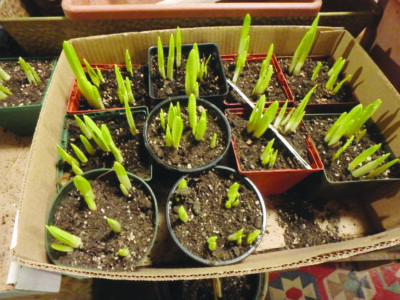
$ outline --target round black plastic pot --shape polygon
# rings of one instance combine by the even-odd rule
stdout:
[[[150,129],[156,122],[160,122],[159,118],[160,110],[162,109],[167,113],[171,103],[175,105],[178,101],[182,111],[188,104],[188,96],[180,96],[167,99],[158,104],[150,113],[143,128],[144,142],[145,146],[149,153],[151,158],[159,165],[168,170],[181,173],[192,173],[202,171],[210,168],[216,165],[224,156],[228,150],[230,145],[231,133],[229,124],[223,113],[213,104],[203,99],[197,98],[196,102],[198,107],[201,106],[207,110],[208,119],[211,111],[215,115],[219,126],[223,132],[223,137],[218,137],[219,143],[222,143],[223,147],[213,160],[205,163],[201,165],[195,166],[196,161],[190,162],[191,161],[185,162],[185,166],[189,166],[187,167],[174,165],[163,160],[158,156],[155,147],[154,142],[149,139],[149,135]],[[190,129],[191,129],[188,124],[184,124],[184,131]],[[177,152],[173,152],[169,155],[185,155]],[[158,145],[158,147],[166,147],[165,143],[162,145]],[[192,149],[195,147],[195,141],[193,137],[194,145]],[[215,150],[209,149],[211,151]]]
[[[210,102],[221,108],[223,107],[223,101],[226,97],[228,93],[228,88],[218,46],[214,43],[202,43],[198,45],[200,57],[207,59],[211,54],[211,58],[208,64],[209,68],[213,68],[215,74],[214,78],[218,78],[217,83],[220,91],[215,95],[209,94],[205,95],[201,94],[198,96]],[[157,46],[149,47],[148,54],[148,63],[149,67],[148,76],[148,82],[149,94],[153,105],[156,105],[168,97],[160,97],[155,95],[154,86],[154,80],[159,75],[154,73],[151,66],[154,58],[157,54]],[[193,47],[193,44],[183,44],[181,47],[182,58],[187,59]],[[169,46],[164,46],[163,49],[165,61],[168,56]],[[172,97],[186,94],[185,93],[184,89],[177,94],[170,96]],[[207,83],[207,77],[203,82]]]
[[[175,234],[172,222],[171,215],[173,208],[172,201],[175,201],[174,196],[175,191],[182,180],[191,174],[182,176],[173,186],[168,197],[166,208],[166,219],[167,227],[173,240],[182,251],[189,257],[195,261],[204,265],[215,266],[228,265],[237,263],[243,260],[256,250],[258,246],[261,242],[263,237],[266,225],[266,219],[267,215],[264,200],[261,194],[253,182],[246,177],[241,175],[231,168],[223,166],[216,166],[213,170],[222,178],[227,178],[227,176],[233,176],[234,181],[253,191],[256,195],[255,203],[259,202],[262,214],[261,231],[256,239],[246,252],[232,259],[222,260],[211,259],[205,258],[195,254],[188,250]],[[200,178],[201,174],[196,174],[195,179]],[[206,199],[199,199],[200,203],[201,202]],[[223,200],[221,205],[226,202]],[[222,199],[223,195],[221,195]]]
[[[139,185],[149,197],[152,203],[152,207],[154,222],[154,234],[146,250],[140,259],[135,264],[135,266],[140,266],[149,254],[154,244],[156,237],[158,226],[158,208],[156,198],[152,190],[144,180],[132,174],[128,173],[128,177],[129,177],[133,187],[139,188]],[[54,225],[54,216],[59,206],[72,191],[76,188],[73,181],[71,180],[59,191],[50,206],[47,216],[47,225]],[[96,169],[83,173],[82,176],[88,180],[117,180],[115,172],[111,169]],[[51,262],[57,265],[63,265],[57,258],[57,251],[52,249],[50,244],[54,242],[54,239],[49,232],[45,229],[45,244],[47,255]],[[77,268],[90,269],[95,269],[83,266]],[[96,209],[101,210],[101,206]],[[82,196],[82,201],[84,201]]]

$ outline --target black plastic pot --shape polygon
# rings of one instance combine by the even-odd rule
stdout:
[[[207,110],[208,114],[208,119],[211,111],[216,116],[218,124],[224,133],[224,137],[218,137],[219,141],[223,143],[223,149],[213,161],[204,164],[196,167],[191,167],[176,166],[164,161],[158,156],[153,144],[149,139],[150,128],[155,124],[154,122],[160,123],[158,119],[161,107],[167,113],[171,102],[176,106],[176,102],[180,102],[181,112],[184,107],[187,107],[188,100],[188,96],[180,96],[167,99],[158,104],[155,108],[153,108],[148,117],[143,129],[144,141],[145,146],[151,157],[157,164],[170,171],[173,171],[181,173],[192,173],[201,171],[215,166],[224,156],[228,150],[230,145],[231,131],[227,120],[223,113],[214,105],[208,101],[197,98],[196,102],[198,107],[201,106]],[[188,124],[184,124],[184,130],[190,129]],[[193,164],[193,162],[187,162],[185,166],[189,164]],[[167,147],[164,145],[157,145],[161,147]],[[177,155],[175,152],[170,155]],[[180,155],[184,155],[181,152]]]
[[[145,193],[149,195],[153,204],[154,222],[155,229],[154,230],[154,235],[150,243],[148,248],[145,253],[139,261],[135,265],[140,266],[150,252],[152,248],[155,241],[158,225],[158,210],[157,201],[155,196],[152,190],[146,182],[140,178],[132,174],[128,174],[133,187],[136,183],[144,188]],[[54,225],[54,215],[57,208],[62,202],[69,193],[76,188],[72,180],[71,180],[60,190],[51,204],[49,211],[47,215],[47,225]],[[111,169],[96,169],[84,173],[80,176],[82,176],[89,180],[94,180],[96,179],[101,180],[116,179],[116,173]],[[51,248],[51,244],[54,239],[46,229],[45,232],[45,244],[47,255],[51,262],[57,265],[62,265],[57,259],[55,255],[57,251],[56,251]],[[97,209],[101,209],[99,206]]]
[[[189,257],[195,261],[202,264],[212,266],[217,266],[233,264],[240,262],[256,250],[256,249],[261,242],[266,226],[266,221],[267,215],[263,197],[252,181],[246,177],[241,175],[231,168],[223,166],[216,166],[214,169],[221,177],[232,176],[234,177],[235,182],[245,186],[256,193],[257,197],[256,201],[260,203],[260,208],[262,212],[262,219],[261,232],[255,241],[247,251],[241,255],[229,260],[213,260],[198,256],[187,249],[174,233],[174,231],[170,214],[172,209],[171,201],[174,201],[173,196],[175,191],[182,179],[189,175],[182,176],[174,185],[171,190],[167,200],[166,211],[166,221],[169,232],[177,246]],[[196,175],[195,178],[201,177],[201,173]],[[200,202],[205,199],[199,199]]]
[[[218,46],[213,43],[205,43],[203,44],[198,44],[199,53],[201,58],[205,57],[207,59],[211,54],[211,58],[208,64],[209,68],[215,69],[215,75],[218,79],[219,93],[214,95],[208,95],[200,94],[199,97],[212,103],[221,108],[223,107],[223,101],[226,97],[228,93],[228,88]],[[153,105],[156,105],[167,97],[162,98],[155,95],[154,88],[154,79],[159,75],[154,73],[151,66],[155,56],[157,55],[157,46],[149,47],[148,54],[148,63],[149,67],[148,74],[148,80],[149,94]],[[193,47],[193,44],[185,44],[181,46],[182,59],[187,59],[190,51]],[[164,57],[166,61],[168,56],[169,46],[163,46]],[[175,95],[171,95],[171,97],[185,95],[185,91],[184,89]],[[185,68],[183,63],[180,68]],[[207,78],[203,81],[207,83]]]

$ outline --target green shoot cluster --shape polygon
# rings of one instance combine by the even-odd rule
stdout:
[[[163,112],[160,113],[160,118],[161,126],[166,130],[165,138],[166,146],[171,147],[172,145],[176,150],[179,146],[183,131],[183,120],[181,116],[180,105],[178,101],[175,107],[171,101],[169,108],[167,118],[168,118],[166,128],[165,127],[165,121]],[[162,124],[164,124],[164,128],[163,126]]]
[[[240,186],[239,184],[235,182],[229,188],[227,195],[228,199],[225,203],[225,207],[229,209],[232,207],[236,207],[240,202],[239,197],[240,196],[239,191]]]
[[[340,57],[336,61],[332,67],[328,72],[329,79],[328,80],[325,85],[325,88],[329,91],[330,91],[334,94],[336,94],[346,81],[350,80],[353,76],[351,74],[346,77],[337,84],[335,88],[334,89],[334,84],[335,84],[340,73],[344,66],[346,61],[344,58]]]
[[[132,188],[132,186],[126,171],[122,164],[116,161],[115,161],[113,165],[113,168],[115,172],[120,183],[120,188],[123,193],[125,196],[129,196]]]
[[[79,59],[72,45],[69,42],[65,41],[63,43],[63,48],[65,55],[72,70],[76,78],[78,87],[82,94],[87,100],[90,106],[94,108],[100,109],[104,109],[104,105],[97,87],[91,83],[86,77],[86,76]]]
[[[189,53],[188,59],[186,64],[185,83],[185,92],[188,96],[192,94],[199,96],[199,82],[203,81],[207,76],[208,73],[207,68],[208,63],[211,57],[211,53],[206,61],[200,59],[200,55],[197,43],[194,43],[193,47]]]
[[[348,166],[348,171],[350,171],[352,175],[357,178],[362,176],[366,176],[366,178],[373,178],[379,175],[385,171],[393,165],[399,162],[399,158],[396,158],[382,165],[382,164],[390,155],[390,153],[383,154],[383,155],[371,161],[371,156],[381,147],[381,143],[370,147],[362,152],[356,157],[352,161]]]
[[[310,51],[316,37],[318,23],[319,19],[319,15],[317,15],[317,16],[314,20],[310,28],[303,37],[296,50],[293,56],[291,63],[289,67],[289,72],[290,74],[299,75],[303,65]]]
[[[241,73],[246,62],[247,56],[250,40],[249,32],[251,20],[251,18],[249,14],[247,14],[244,19],[242,27],[237,56],[235,69],[233,79],[232,77],[232,82],[236,84],[237,81]]]
[[[203,110],[199,119],[198,121],[197,116],[197,112],[196,97],[193,93],[189,96],[188,103],[188,110],[189,124],[192,129],[192,133],[196,140],[199,141],[204,139],[204,135],[206,131],[207,127],[207,115],[205,110]]]
[[[29,63],[25,62],[25,60],[21,57],[19,57],[19,61],[20,65],[26,76],[30,84],[34,84],[36,86],[40,86],[42,83],[40,78],[36,72]]]
[[[271,44],[268,50],[267,56],[266,57],[263,61],[261,65],[261,66],[258,79],[254,88],[252,92],[252,95],[261,95],[265,93],[265,91],[269,85],[273,72],[273,68],[271,64],[270,66],[270,62],[273,52],[274,48],[274,44]]]
[[[278,109],[279,105],[278,101],[273,102],[264,112],[264,110],[266,99],[265,95],[262,95],[257,102],[250,116],[249,120],[247,124],[247,133],[253,133],[253,137],[260,138],[268,128],[273,119],[274,119]]]
[[[86,59],[83,59],[84,65],[85,63],[86,70],[93,84],[97,87],[99,87],[101,83],[105,83],[105,81],[102,75],[101,71],[97,66],[95,71]]]
[[[169,80],[173,80],[174,64],[178,67],[180,67],[182,59],[181,49],[182,45],[181,31],[178,25],[176,33],[176,40],[172,34],[170,35],[168,52],[167,65],[167,72],[165,72],[165,63],[163,47],[160,35],[157,41],[158,68],[160,76],[164,79],[168,78]],[[176,53],[174,52],[176,48]]]
[[[127,102],[134,104],[135,101],[131,86],[131,82],[129,78],[127,76],[124,81],[119,68],[116,64],[114,68],[118,87],[117,90],[118,97],[120,101],[121,105]]]
[[[58,242],[63,243],[61,244],[52,244],[51,247],[56,250],[66,252],[72,252],[74,248],[75,249],[83,247],[82,246],[82,242],[81,238],[70,233],[56,226],[52,225],[47,225],[45,226],[47,230]]]
[[[276,161],[278,153],[278,150],[274,150],[272,147],[275,139],[274,138],[270,140],[260,156],[261,164],[264,166],[268,166],[269,169],[272,169]]]
[[[356,106],[349,112],[343,112],[340,116],[330,128],[325,135],[324,141],[330,146],[334,145],[339,142],[342,137],[349,138],[354,135],[356,142],[365,134],[366,130],[362,130],[362,127],[365,123],[377,110],[381,106],[382,102],[380,99],[378,99],[368,105],[364,108],[362,104]]]

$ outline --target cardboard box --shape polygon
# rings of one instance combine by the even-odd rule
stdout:
[[[265,199],[269,213],[267,224],[267,231],[259,248],[255,253],[239,264],[221,267],[205,267],[187,263],[182,254],[173,244],[166,229],[164,215],[166,199],[158,198],[160,218],[160,223],[156,244],[147,260],[147,265],[131,273],[116,273],[86,270],[80,270],[49,264],[46,254],[44,243],[44,226],[49,205],[56,193],[56,166],[58,155],[55,147],[59,140],[68,97],[73,83],[73,76],[63,52],[61,54],[38,123],[32,144],[32,149],[27,168],[20,208],[17,244],[14,251],[14,259],[20,264],[43,270],[58,272],[75,276],[135,280],[168,280],[172,279],[213,277],[281,270],[349,258],[356,255],[387,248],[400,244],[400,223],[397,212],[400,207],[400,186],[390,183],[371,193],[360,193],[356,198],[335,200],[347,203],[351,209],[340,213],[339,227],[345,240],[341,242],[303,248],[284,250],[282,232],[268,198]],[[336,58],[343,56],[349,60],[344,73],[353,75],[352,85],[357,96],[363,104],[368,104],[378,98],[383,99],[383,104],[375,115],[374,119],[388,140],[395,155],[400,157],[400,140],[395,138],[399,133],[400,116],[397,112],[400,108],[400,96],[369,57],[348,32],[339,29],[321,28],[312,54],[331,55]],[[139,32],[88,37],[71,40],[80,58],[85,58],[92,63],[123,63],[125,49],[129,49],[134,63],[147,63],[147,48],[155,44],[159,34],[164,42],[174,30]],[[291,55],[308,27],[280,26],[253,26],[250,30],[251,41],[250,52],[257,53],[266,52],[270,43],[274,43],[276,55]],[[236,53],[241,27],[211,27],[211,28],[182,29],[182,39],[184,43],[198,42],[197,43],[211,42],[219,44],[221,54]],[[160,188],[170,189],[159,184]]]

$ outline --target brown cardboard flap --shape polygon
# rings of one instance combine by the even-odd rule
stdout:
[[[400,243],[399,220],[396,213],[400,204],[400,196],[399,187],[394,184],[389,184],[382,190],[366,195],[360,191],[360,196],[352,199],[346,199],[354,204],[351,215],[341,215],[341,222],[355,223],[341,233],[349,239],[343,242],[293,250],[282,250],[282,232],[271,217],[261,248],[247,259],[239,264],[223,267],[183,267],[176,258],[182,259],[182,254],[169,244],[170,240],[165,229],[159,232],[157,238],[159,242],[147,261],[148,266],[131,273],[117,274],[93,271],[84,271],[52,265],[47,260],[44,244],[44,226],[48,208],[56,193],[56,163],[58,156],[55,145],[59,142],[63,116],[66,111],[66,104],[73,81],[73,74],[62,52],[58,62],[52,82],[38,122],[38,127],[33,140],[20,208],[21,212],[18,230],[18,243],[14,253],[17,260],[24,264],[43,269],[75,275],[142,280],[155,280],[220,276],[286,269],[345,258],[375,250],[387,248]],[[400,149],[399,141],[393,138],[398,134],[400,102],[400,97],[382,73],[363,50],[348,33],[339,29],[321,28],[312,54],[329,55],[348,58],[345,73],[355,74],[352,83],[355,88],[355,93],[363,104],[369,103],[380,97],[384,102],[375,119],[389,140],[393,151],[398,157]],[[85,58],[92,63],[123,63],[125,50],[129,48],[134,63],[147,63],[147,48],[155,45],[159,35],[165,44],[174,30],[163,30],[96,36],[70,40],[81,59]],[[274,42],[276,55],[291,55],[308,27],[282,26],[253,26],[250,31],[250,53],[266,53],[270,43]],[[221,54],[236,53],[241,27],[211,27],[203,28],[182,29],[182,43],[196,43],[213,42],[218,44]],[[152,257],[166,253],[170,261],[176,264],[172,267],[167,264],[155,265]],[[165,199],[158,199],[160,208],[165,204]]]

